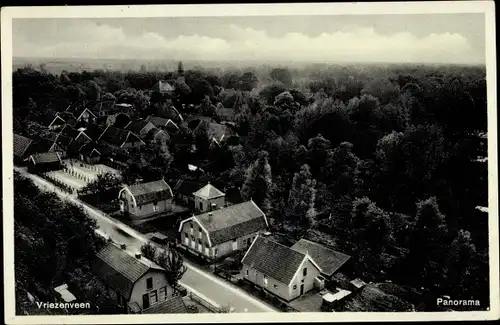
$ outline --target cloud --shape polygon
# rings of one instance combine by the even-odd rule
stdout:
[[[37,45],[37,40],[14,36],[14,56],[46,57],[95,58],[179,59],[211,60],[287,60],[333,62],[337,61],[388,62],[482,63],[485,55],[474,50],[466,38],[460,34],[452,33],[429,34],[423,37],[418,37],[408,32],[385,34],[378,33],[372,28],[356,28],[311,36],[296,32],[286,34],[279,37],[271,37],[266,31],[249,28],[243,28],[234,24],[225,26],[218,37],[210,37],[198,34],[166,37],[157,32],[148,32],[132,35],[125,33],[121,27],[115,27],[90,21],[73,21],[63,28],[54,28]]]

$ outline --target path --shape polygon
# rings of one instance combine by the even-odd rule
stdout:
[[[212,274],[201,270],[186,260],[184,263],[188,269],[179,283],[188,290],[198,295],[204,299],[218,306],[229,306],[234,308],[235,312],[277,312],[277,310],[251,296],[244,291],[237,287],[220,279]],[[37,176],[29,173],[24,168],[14,167],[16,171],[29,178],[38,186],[43,189],[54,192],[62,199],[73,203],[82,207],[97,223],[99,227],[97,233],[105,237],[111,237],[113,241],[122,244],[126,244],[128,249],[135,252],[140,251],[141,245],[149,240],[146,237],[128,226],[83,202],[73,195],[65,193],[48,181]]]

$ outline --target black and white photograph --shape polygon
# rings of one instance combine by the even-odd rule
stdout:
[[[2,8],[2,125],[5,312],[7,324],[220,322],[388,320],[493,319],[499,318],[495,19],[493,1],[459,1],[453,2],[351,4],[347,3],[300,4],[20,7]]]

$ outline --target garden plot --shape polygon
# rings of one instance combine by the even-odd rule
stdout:
[[[78,190],[86,186],[87,184],[86,182],[71,175],[67,173],[62,170],[59,170],[55,171],[51,171],[47,173],[46,174],[47,177],[55,179],[77,191]]]

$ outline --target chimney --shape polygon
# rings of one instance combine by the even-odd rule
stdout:
[[[142,254],[140,253],[136,253],[135,256],[137,259],[141,259]]]
[[[124,244],[122,244],[120,245],[121,249],[125,250],[126,249],[126,245]]]
[[[212,212],[208,212],[208,220],[211,221],[212,221],[213,212],[212,214]]]

